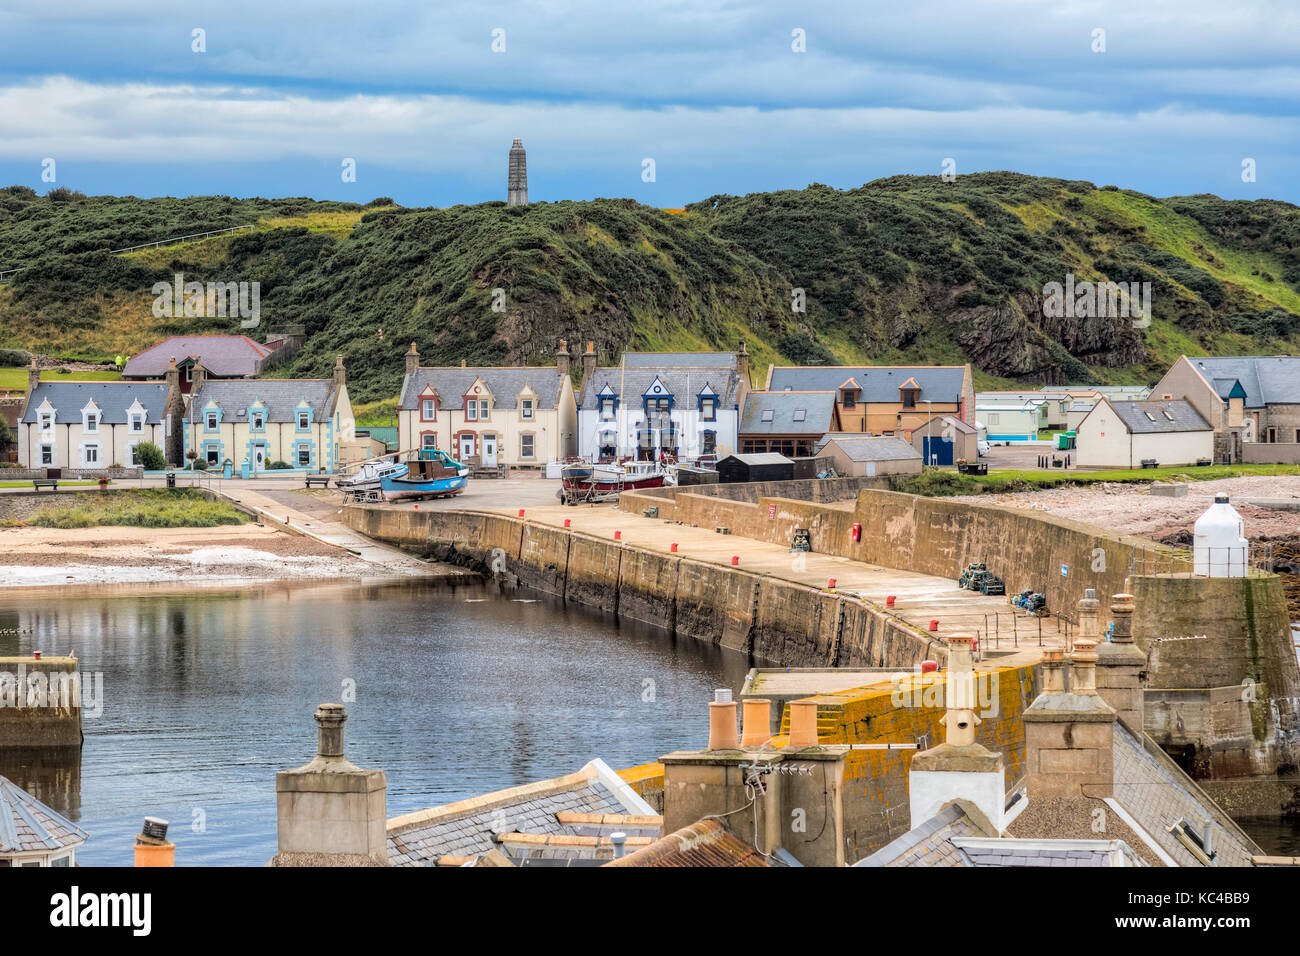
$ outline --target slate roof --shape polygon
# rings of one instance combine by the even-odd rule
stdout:
[[[971,865],[982,867],[1049,867],[1053,868],[1108,867],[1115,865],[1146,866],[1145,862],[1122,840],[1033,840],[1010,838],[967,838],[953,837],[951,842]]]
[[[253,376],[260,370],[259,362],[274,350],[243,335],[193,335],[171,337],[128,359],[123,371],[124,377],[137,378],[160,377],[166,373],[171,359],[175,359],[179,364],[191,356],[197,356],[211,374],[220,377],[234,377]]]
[[[836,394],[832,391],[814,392],[788,392],[750,391],[746,396],[739,429],[740,434],[796,434],[823,435],[833,426]],[[771,411],[770,421],[763,421],[765,411]],[[802,411],[802,421],[795,418]]]
[[[859,867],[936,866],[960,867],[973,865],[952,842],[953,837],[981,837],[989,835],[967,813],[962,801],[955,801],[933,817],[919,824],[872,854],[852,865]]]
[[[964,366],[942,367],[931,366],[919,367],[862,367],[818,366],[774,367],[769,372],[768,389],[773,392],[788,389],[799,391],[815,391],[834,390],[849,377],[853,378],[861,388],[860,401],[897,403],[900,399],[899,387],[909,378],[915,378],[921,389],[918,401],[961,402],[966,371]]]
[[[599,408],[597,394],[608,384],[615,395],[620,395],[624,407],[639,406],[643,397],[657,377],[679,405],[694,407],[699,394],[708,386],[716,393],[720,409],[737,405],[740,379],[733,364],[724,365],[662,366],[620,366],[595,369],[583,384],[579,409],[592,410]],[[632,353],[637,354],[662,354],[658,353]]]
[[[626,368],[697,368],[708,367],[734,368],[737,363],[736,353],[730,352],[624,352],[621,365]]]
[[[495,408],[516,408],[518,394],[528,387],[537,394],[537,409],[542,410],[554,409],[561,393],[563,379],[555,366],[516,367],[421,367],[404,381],[400,408],[410,410],[419,408],[419,395],[431,384],[439,397],[439,407],[447,409],[463,409],[463,395],[473,386],[476,379],[482,379],[491,393]]]
[[[514,787],[484,796],[394,818],[388,821],[388,847],[390,863],[399,866],[436,865],[441,857],[478,857],[498,847],[496,837],[511,833],[584,835],[576,826],[560,821],[558,813],[619,814],[654,815],[654,810],[642,800],[601,761],[593,760],[577,773],[555,779]]]
[[[704,819],[663,836],[648,846],[629,853],[622,858],[604,865],[614,867],[707,867],[716,868],[739,867],[767,867],[773,865],[756,848],[731,832],[718,819]]]
[[[1167,401],[1123,401],[1106,399],[1131,433],[1144,434],[1202,431],[1213,430],[1211,426],[1190,402],[1183,399]]]
[[[823,448],[828,447],[832,443],[852,461],[874,461],[921,460],[921,454],[910,444],[898,437],[872,437],[874,438],[831,439]]]
[[[224,421],[248,422],[247,410],[260,400],[267,408],[269,423],[293,422],[299,405],[305,399],[313,410],[314,421],[322,421],[333,413],[336,397],[332,379],[254,379],[250,380],[206,380],[200,389],[191,395],[189,419],[193,422],[210,401],[214,401],[222,408]]]
[[[1242,356],[1238,357],[1187,357],[1191,364],[1225,401],[1234,382],[1240,382],[1246,393],[1245,407],[1260,408],[1270,404],[1289,404],[1300,403],[1300,356]]]
[[[146,410],[147,423],[156,424],[164,420],[166,408],[167,384],[159,382],[69,382],[41,381],[33,391],[22,419],[24,424],[38,423],[38,409],[47,399],[55,409],[55,424],[80,424],[82,420],[81,411],[92,398],[101,411],[101,422],[106,425],[127,424],[127,409],[138,400]]]
[[[778,453],[766,452],[768,453],[755,453],[733,454],[727,457],[741,462],[751,467],[756,466],[792,463],[792,459],[786,457]]]
[[[78,846],[88,839],[87,833],[4,777],[0,776],[0,854],[52,851]]]
[[[1148,738],[1140,742],[1122,723],[1116,722],[1114,730],[1114,798],[1145,832],[1156,843],[1181,866],[1201,866],[1193,855],[1167,828],[1184,818],[1198,833],[1207,817],[1216,823],[1213,844],[1216,853],[1214,866],[1250,866],[1252,856],[1262,852],[1246,834]]]
[[[955,431],[964,434],[973,434],[977,431],[975,427],[952,415],[935,416],[931,422],[917,427],[913,432],[922,431],[929,426],[934,426],[944,428],[951,428]]]

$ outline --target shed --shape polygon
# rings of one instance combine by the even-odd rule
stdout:
[[[719,483],[719,474],[716,470],[681,465],[677,466],[677,486],[692,486]]]
[[[833,439],[824,446],[823,453],[833,456],[837,473],[846,476],[872,476],[892,474],[919,474],[923,468],[921,454],[907,442],[898,437],[877,437],[873,438]]]
[[[953,465],[957,460],[976,461],[978,457],[977,429],[954,416],[944,415],[936,417],[925,424],[913,430],[910,443],[922,457],[924,463],[934,465]]]
[[[794,463],[791,459],[777,453],[731,454],[717,463],[718,479],[724,483],[792,480],[794,476]]]
[[[798,457],[793,459],[793,478],[798,479],[814,479],[822,476],[834,469],[834,458],[829,455],[817,455],[819,456]]]

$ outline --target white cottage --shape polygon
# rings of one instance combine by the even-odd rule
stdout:
[[[1160,466],[1179,466],[1211,461],[1214,449],[1214,431],[1211,425],[1190,402],[1184,399],[1167,401],[1113,401],[1102,397],[1077,427],[1076,463],[1084,467],[1141,468],[1143,461],[1154,461]]]
[[[628,458],[647,461],[668,457],[680,460],[714,460],[737,451],[740,415],[749,387],[749,358],[742,342],[737,353],[625,353],[617,367],[593,368],[585,374],[578,409],[579,455],[594,461],[609,461]]]
[[[100,471],[115,465],[130,467],[136,464],[135,449],[141,442],[150,442],[166,453],[170,434],[179,428],[179,395],[166,382],[64,382],[34,382],[29,391],[18,431],[19,463],[25,468],[82,471]]]

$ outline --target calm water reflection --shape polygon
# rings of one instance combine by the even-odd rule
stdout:
[[[77,857],[83,865],[130,865],[133,839],[146,813],[170,819],[179,864],[263,864],[276,850],[274,773],[307,762],[315,752],[314,707],[341,698],[349,681],[356,684],[346,729],[347,754],[357,765],[387,770],[389,816],[575,770],[595,756],[618,768],[647,762],[672,749],[701,746],[707,739],[707,702],[714,687],[740,688],[747,666],[744,657],[524,591],[501,595],[491,586],[446,587],[400,581],[394,584],[84,596],[0,596],[0,654],[77,651],[83,674],[103,672],[104,714],[84,722],[85,741],[80,764],[0,751],[0,772],[79,823],[93,835]]]

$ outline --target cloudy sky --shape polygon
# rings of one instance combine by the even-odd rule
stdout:
[[[0,3],[0,185],[67,186],[92,194],[294,196],[366,201],[385,194],[410,207],[505,199],[506,156],[514,136],[527,146],[532,200],[627,196],[665,208],[714,195],[827,184],[844,188],[898,173],[939,174],[950,157],[959,173],[1000,168],[1117,185],[1161,196],[1202,192],[1300,202],[1300,5],[1292,0],[1040,0],[756,2],[733,0],[540,0],[524,3],[423,0],[127,0]],[[355,160],[356,182],[342,181],[345,159]],[[45,159],[54,159],[55,183],[41,180]],[[1243,160],[1254,160],[1255,182],[1243,181]]]

